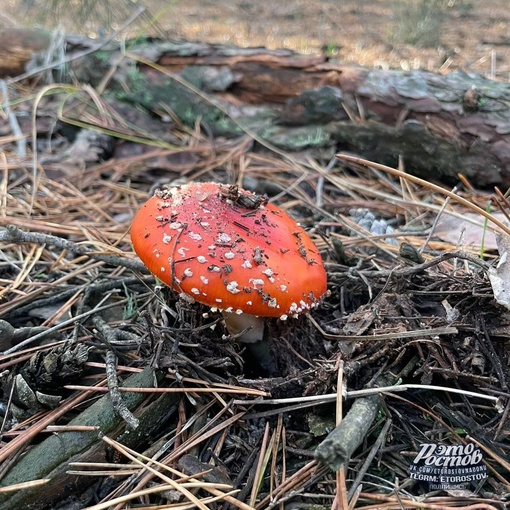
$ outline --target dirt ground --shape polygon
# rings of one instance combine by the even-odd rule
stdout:
[[[84,2],[9,0],[0,17],[0,27],[33,24],[49,27],[63,26],[67,31],[86,32],[93,36],[117,28],[141,5],[147,10],[129,26],[130,35],[150,33],[171,38],[208,42],[221,42],[241,46],[266,46],[272,48],[291,48],[304,53],[324,51],[340,61],[406,70],[422,68],[443,72],[456,69],[476,72],[507,81],[510,73],[510,13],[507,0],[491,0],[484,2],[468,0],[381,0],[316,1],[294,0],[284,2],[235,0],[224,2],[209,0],[168,1],[148,0],[137,2],[130,0],[99,2],[89,0],[87,9],[83,7]]]

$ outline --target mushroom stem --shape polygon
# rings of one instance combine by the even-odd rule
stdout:
[[[262,318],[252,315],[244,313],[238,314],[230,312],[222,311],[227,329],[231,335],[235,335],[239,342],[244,343],[255,343],[263,340],[264,334],[264,321]]]
[[[235,335],[238,341],[246,345],[247,356],[245,359],[249,367],[255,361],[255,365],[263,375],[272,377],[276,375],[277,371],[276,363],[270,351],[270,344],[268,340],[264,338],[265,322],[263,318],[244,313],[240,314],[222,311],[227,329],[231,335]]]

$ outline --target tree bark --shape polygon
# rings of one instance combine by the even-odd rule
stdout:
[[[113,408],[109,395],[105,395],[86,409],[69,423],[70,426],[90,426],[97,427],[97,431],[63,431],[51,435],[33,447],[15,463],[0,483],[0,488],[39,479],[49,479],[48,483],[0,495],[0,510],[16,509],[21,510],[36,510],[42,508],[50,508],[63,498],[76,495],[95,482],[94,477],[80,476],[68,472],[70,462],[105,462],[106,453],[104,445],[100,439],[101,433],[115,437],[124,431],[123,421]],[[175,408],[176,397],[172,394],[163,394],[152,404],[146,406],[138,412],[140,423],[139,429],[122,434],[123,444],[135,449],[145,442],[153,430],[159,426]],[[124,387],[152,387],[161,375],[156,373],[150,367],[141,372],[130,376],[125,382]],[[123,397],[127,406],[134,409],[147,399],[147,393],[124,393]]]
[[[185,43],[169,47],[162,43],[160,53],[156,51],[157,45],[151,48],[152,59],[166,69],[179,74],[204,90],[237,105],[247,104],[271,107],[274,114],[271,129],[266,126],[267,139],[284,149],[305,148],[305,144],[292,144],[294,134],[303,137],[307,134],[313,142],[307,145],[317,147],[334,146],[336,150],[348,150],[383,164],[396,165],[401,155],[408,171],[424,176],[453,181],[461,172],[479,186],[510,185],[510,84],[489,80],[480,75],[457,72],[445,75],[422,71],[403,72],[347,66],[328,61],[325,56],[301,56],[289,51],[272,51],[265,49],[245,49],[211,45],[196,45]]]
[[[510,84],[489,80],[480,75],[457,72],[445,75],[422,71],[403,72],[347,66],[328,61],[325,56],[302,56],[290,51],[273,51],[262,48],[247,49],[188,43],[160,43],[134,52],[179,75],[201,89],[237,106],[256,105],[271,109],[273,119],[259,131],[267,140],[286,150],[326,147],[355,152],[368,159],[395,166],[402,155],[408,172],[455,183],[459,172],[479,186],[510,186]],[[155,79],[152,71],[141,66],[141,70]],[[241,115],[240,121],[255,125]]]
[[[482,187],[510,185],[510,84],[490,80],[478,75],[459,72],[443,75],[422,71],[406,72],[356,67],[330,61],[323,55],[301,55],[289,50],[271,50],[264,48],[239,48],[221,45],[168,41],[148,40],[131,41],[126,44],[132,65],[118,69],[108,91],[115,97],[153,110],[155,106],[165,104],[184,124],[194,127],[198,118],[208,132],[216,136],[241,136],[244,128],[282,149],[290,151],[319,150],[322,157],[330,157],[336,151],[349,151],[377,162],[394,166],[402,156],[407,171],[429,178],[457,183],[458,172],[464,174],[472,183]],[[113,42],[98,51],[72,62],[71,67],[76,79],[96,86],[119,61],[120,47]],[[66,57],[87,47],[86,38],[68,37]],[[197,89],[213,99],[212,103],[197,93]],[[216,107],[218,103],[230,112],[228,116]]]
[[[29,62],[39,53],[47,51],[51,44],[52,36],[50,32],[37,28],[6,28],[0,31],[0,78],[16,76],[24,72]]]

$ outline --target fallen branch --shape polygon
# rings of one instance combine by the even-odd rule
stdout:
[[[52,502],[59,500],[67,494],[67,484],[71,482],[71,478],[66,473],[68,462],[81,460],[90,455],[104,457],[104,450],[101,445],[100,436],[104,434],[111,434],[123,420],[114,409],[109,396],[104,396],[89,407],[69,423],[70,427],[81,427],[82,430],[61,431],[33,447],[17,462],[0,482],[0,488],[48,477],[51,481],[44,485],[35,487],[6,496],[0,494],[0,510],[29,508],[33,509],[53,506]],[[124,383],[124,387],[153,387],[161,375],[148,368],[129,377]],[[128,409],[134,409],[148,397],[144,393],[124,393],[123,400]],[[151,409],[151,417],[147,420],[146,427],[152,427],[157,421]],[[166,414],[169,407],[159,404],[160,411]],[[160,397],[167,400],[175,397],[164,395]],[[136,435],[141,436],[141,424]],[[76,484],[76,478],[72,477],[72,481]],[[139,417],[141,423],[143,417]]]
[[[51,246],[77,254],[86,256],[113,266],[120,266],[144,273],[148,272],[144,265],[139,261],[104,253],[94,251],[87,247],[53,235],[31,232],[26,232],[13,225],[9,225],[0,231],[0,243],[9,243],[20,244],[31,243]]]
[[[380,395],[358,398],[353,404],[351,408],[344,418],[340,423],[317,448],[315,452],[315,457],[317,461],[328,466],[332,471],[336,471],[348,463],[352,455],[366,437],[371,426],[380,408]],[[374,386],[384,386],[391,384],[388,377],[381,375]]]

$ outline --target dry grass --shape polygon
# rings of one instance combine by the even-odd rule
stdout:
[[[70,155],[68,140],[54,136],[55,112],[72,116],[62,105],[77,93],[75,89],[40,94],[35,119],[20,126],[25,137],[35,131],[39,144],[34,168],[31,153],[20,157],[18,140],[5,130],[0,140],[0,228],[11,224],[34,235],[22,243],[3,239],[0,264],[0,318],[15,329],[5,331],[0,359],[5,413],[0,453],[4,483],[24,455],[55,437],[62,441],[71,434],[94,434],[95,442],[79,451],[54,479],[90,483],[95,490],[76,492],[84,508],[233,508],[263,510],[292,504],[294,508],[352,508],[503,509],[508,493],[509,464],[508,321],[493,299],[487,276],[488,264],[479,258],[480,243],[468,246],[445,239],[434,226],[439,214],[461,218],[476,204],[484,209],[489,196],[466,186],[448,201],[440,190],[359,160],[333,164],[305,155],[255,149],[249,133],[234,140],[216,140],[213,146],[206,133],[174,123],[169,139],[140,143],[141,134],[102,102],[101,91],[87,91],[79,105],[92,101],[101,115],[84,118],[98,131],[115,131],[130,150],[95,164]],[[306,225],[325,258],[331,294],[314,314],[291,323],[267,322],[279,371],[278,377],[261,377],[240,346],[228,341],[219,318],[197,305],[189,305],[156,284],[137,262],[127,235],[132,217],[154,187],[178,179],[250,183]],[[383,372],[403,384],[415,384],[405,393],[388,392],[380,396],[382,406],[364,441],[338,477],[314,459],[314,450],[335,424],[335,412],[342,414],[330,397],[317,401],[307,397],[339,394],[342,379],[349,391],[368,387]],[[483,450],[489,477],[478,493],[436,494],[409,479],[408,467],[421,441],[455,445],[475,441]],[[122,381],[150,366],[158,367],[159,382],[120,394],[140,398],[131,410],[144,423],[137,442],[121,422],[109,429],[103,424],[74,422],[100,401],[109,369]],[[375,235],[354,220],[353,208],[368,207],[377,218],[392,224],[394,231]],[[18,87],[11,107],[21,120],[32,113],[36,90]],[[39,396],[24,401],[12,383],[19,374]],[[105,350],[115,351],[120,363],[113,368],[103,361]],[[401,245],[424,257],[415,262],[402,255]],[[97,426],[104,427],[106,448],[99,447]],[[62,397],[53,409],[40,395]],[[333,2],[324,2],[320,10],[328,20]],[[359,3],[363,13],[382,5]],[[352,396],[343,403],[344,415],[352,406]],[[27,488],[10,487],[19,499]],[[305,20],[308,4],[300,3],[301,14]],[[51,484],[45,475],[33,483]],[[471,393],[450,393],[450,387]],[[186,16],[196,4],[185,5]],[[98,317],[108,325],[103,332]]]
[[[106,317],[113,331],[120,327],[137,341],[120,346],[125,361],[118,374],[145,366],[156,351],[167,376],[160,392],[177,392],[177,411],[153,437],[163,450],[127,454],[123,446],[113,443],[130,462],[122,471],[112,464],[95,473],[96,477],[108,476],[114,468],[119,484],[113,493],[90,508],[106,508],[111,498],[145,501],[150,509],[170,486],[181,495],[176,498],[200,506],[223,500],[238,508],[274,508],[294,495],[329,505],[336,492],[345,496],[365,454],[360,451],[347,468],[344,489],[327,470],[309,458],[324,432],[315,440],[302,416],[328,423],[328,403],[312,408],[306,404],[253,407],[249,398],[260,390],[279,396],[320,395],[334,391],[338,359],[344,359],[347,388],[362,388],[382,364],[401,374],[404,383],[421,377],[423,390],[402,397],[390,394],[365,447],[369,447],[378,427],[387,424],[389,435],[379,445],[380,465],[366,466],[362,492],[356,493],[356,508],[372,508],[374,497],[378,508],[394,508],[397,500],[386,491],[399,491],[399,505],[412,509],[412,492],[395,487],[397,477],[406,486],[406,461],[391,453],[392,448],[410,450],[430,432],[439,441],[464,441],[443,406],[445,395],[428,391],[425,382],[432,381],[491,395],[505,395],[504,382],[498,376],[497,364],[504,368],[507,354],[496,346],[499,362],[486,360],[483,371],[476,372],[464,353],[475,319],[471,311],[481,299],[488,304],[482,327],[489,328],[492,315],[485,274],[472,266],[433,256],[458,248],[432,236],[423,253],[427,266],[403,270],[401,257],[387,236],[374,236],[351,220],[349,209],[366,203],[380,217],[397,220],[398,229],[392,237],[421,249],[427,236],[415,228],[430,226],[439,212],[462,215],[465,209],[454,200],[445,206],[444,197],[425,185],[388,176],[382,179],[354,164],[350,173],[339,167],[325,173],[322,162],[277,154],[253,152],[248,138],[216,145],[213,152],[200,132],[175,131],[180,148],[150,150],[142,157],[121,158],[83,169],[55,163],[47,170],[39,165],[34,177],[29,161],[14,157],[14,140],[1,139],[5,156],[2,168],[1,225],[13,224],[26,231],[56,235],[87,249],[86,255],[70,256],[68,251],[37,243],[3,244],[0,316],[18,327],[46,326],[55,329],[54,344],[16,348],[1,358],[1,370],[27,372],[27,360],[36,352],[46,355],[66,339],[88,347],[92,361],[102,349],[99,333],[88,321],[106,305],[118,310]],[[203,318],[199,309],[183,306],[170,294],[164,304],[150,286],[139,286],[130,269],[96,260],[105,255],[133,261],[134,257],[127,236],[131,218],[154,184],[146,163],[177,154],[193,156],[191,163],[181,165],[173,178],[239,181],[249,178],[260,184],[270,182],[284,191],[275,200],[310,228],[327,261],[331,293],[311,323],[301,321],[291,328],[273,323],[270,329],[284,342],[274,347],[281,378],[251,381],[242,374],[248,369],[238,348],[221,339],[221,325],[215,331],[206,327],[216,318]],[[38,414],[18,424],[8,419],[2,442],[6,455],[27,447],[30,439],[42,440],[51,424],[66,424],[68,413],[91,394],[83,387],[75,386],[101,364],[89,362],[82,366],[79,379],[67,380],[60,374],[51,374],[67,402],[51,411],[42,406]],[[467,422],[464,428],[487,447],[492,491],[504,486],[505,416],[480,401],[449,395],[449,405],[466,414],[487,432],[481,434]],[[189,453],[208,460],[211,466],[223,464],[233,485],[211,488],[197,476],[189,481],[182,472],[165,477],[164,469]],[[452,324],[459,333],[440,343],[423,335],[406,339],[406,330],[447,325],[442,317],[418,312],[425,298],[429,306],[447,299],[461,314]],[[373,306],[378,306],[378,318],[353,346],[342,332],[353,313],[364,317]],[[422,509],[467,505],[471,508],[499,508],[495,500],[444,498],[421,500]],[[341,240],[349,257],[356,259],[357,270],[349,270],[335,248]],[[43,303],[50,307],[37,319],[28,315],[29,310],[39,309]],[[485,357],[482,338],[471,344],[478,356]],[[93,288],[113,282],[107,293],[94,296]],[[420,424],[413,434],[401,428],[409,420]],[[145,406],[163,394],[149,389]],[[53,102],[43,100],[38,111],[42,117]],[[464,192],[467,201],[487,200]],[[488,444],[487,430],[500,446]],[[407,299],[395,299],[396,286]],[[228,374],[237,378],[238,386],[229,382]],[[397,285],[399,271],[407,281]],[[410,224],[415,226],[412,235],[405,230]]]
[[[130,31],[130,35],[151,34],[173,39],[183,39],[202,42],[218,42],[242,46],[263,46],[271,48],[290,48],[305,53],[325,51],[341,62],[395,69],[423,69],[446,72],[458,69],[469,70],[507,80],[510,72],[510,48],[508,34],[510,19],[506,0],[492,0],[488,2],[455,1],[391,0],[322,1],[310,2],[295,0],[279,3],[266,0],[255,2],[236,0],[226,3],[198,0],[168,2],[157,0],[133,3],[127,0],[111,2],[107,16],[99,7],[106,2],[89,1],[91,7],[80,15],[73,3],[56,0],[47,0],[27,9],[28,2],[9,0],[0,19],[0,26],[17,26],[33,23],[50,27],[62,26],[66,31],[97,35],[98,31],[108,32],[122,24],[140,4],[147,8],[146,14],[140,17]],[[59,8],[50,8],[53,2]]]

